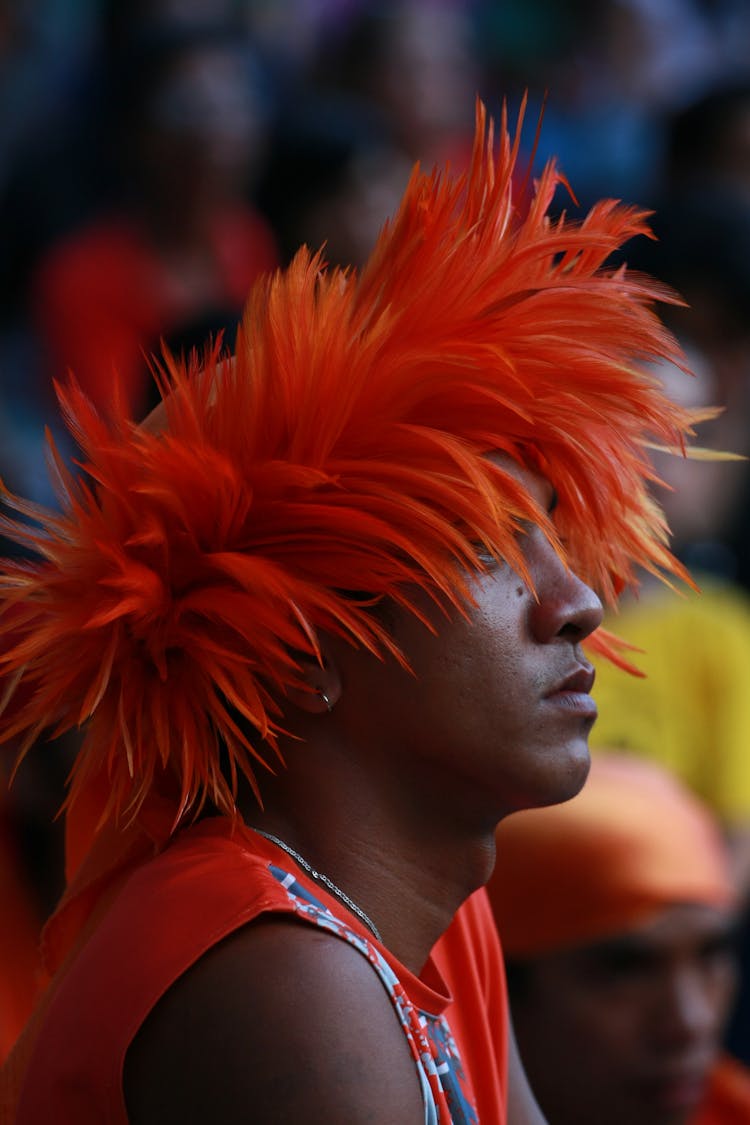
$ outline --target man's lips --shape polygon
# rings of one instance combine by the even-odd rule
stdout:
[[[561,693],[573,693],[590,694],[594,684],[595,676],[595,670],[589,665],[580,665],[564,679],[549,691],[546,698]]]
[[[672,1112],[693,1110],[699,1105],[705,1095],[707,1080],[707,1067],[696,1067],[682,1072],[665,1074],[653,1077],[642,1085],[643,1093],[663,1110]]]
[[[581,714],[595,718],[597,714],[596,704],[590,693],[593,687],[595,676],[595,670],[589,665],[578,667],[544,696],[545,700]]]

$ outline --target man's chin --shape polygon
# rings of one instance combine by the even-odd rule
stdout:
[[[554,783],[549,785],[549,793],[546,799],[540,799],[534,807],[543,807],[563,803],[575,797],[582,789],[587,779],[591,764],[591,759],[586,739],[580,739],[572,746],[567,747],[564,765],[562,761],[555,774]]]

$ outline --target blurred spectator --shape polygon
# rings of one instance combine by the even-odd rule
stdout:
[[[637,680],[599,661],[595,691],[601,715],[591,738],[591,746],[614,746],[665,764],[711,807],[725,831],[748,934],[739,942],[742,965],[741,985],[727,1040],[735,1054],[750,1063],[750,713],[750,595],[738,582],[740,554],[733,548],[730,531],[747,488],[749,462],[698,462],[665,457],[656,467],[674,491],[663,494],[665,509],[675,535],[676,550],[687,560],[701,588],[700,594],[672,592],[647,576],[639,597],[624,598],[619,613],[606,622],[618,635],[638,648],[631,659],[646,675]],[[719,333],[698,310],[719,309],[719,325],[729,316],[729,305],[720,309],[710,285],[710,266],[702,279],[707,283],[706,300],[697,302],[695,332],[710,349],[715,364],[694,363],[693,406],[722,398],[731,405],[723,416],[701,428],[701,436],[714,448],[748,451],[747,411],[738,406],[747,399],[747,381],[729,377],[725,353],[733,350],[733,333]],[[669,371],[660,373],[669,382]]]
[[[708,812],[663,770],[626,757],[595,757],[584,791],[565,805],[516,813],[497,828],[497,866],[488,890],[506,954],[511,1012],[521,1055],[531,1084],[550,1125],[737,1125],[750,1119],[750,1075],[737,1063],[718,1052],[733,986],[734,966],[731,941],[734,919],[733,890],[720,835]]]
[[[375,116],[364,107],[320,96],[309,98],[306,106],[284,121],[275,137],[273,149],[259,192],[259,201],[272,223],[286,260],[304,243],[316,250],[325,244],[325,260],[343,267],[360,265],[367,259],[384,219],[394,211],[406,185],[413,161],[393,144]]]
[[[472,4],[459,4],[446,0],[395,0],[378,6],[351,0],[331,0],[330,4],[315,7],[317,21],[309,33],[301,81],[281,109],[268,171],[259,198],[279,234],[286,257],[303,241],[314,247],[326,244],[325,259],[343,266],[359,264],[367,257],[383,220],[392,212],[404,188],[414,159],[428,166],[448,160],[460,168],[468,159],[473,128],[472,105],[481,85],[481,64],[472,39]],[[286,7],[307,7],[298,0]]]
[[[117,101],[119,126],[116,136],[126,192],[119,209],[73,233],[49,251],[39,265],[33,285],[33,313],[50,376],[65,377],[69,368],[98,403],[106,408],[115,393],[122,393],[137,415],[150,406],[146,354],[159,348],[159,338],[181,333],[195,320],[205,326],[233,328],[254,278],[276,265],[278,255],[268,225],[246,202],[249,178],[263,149],[244,53],[229,28],[173,36],[122,57]]]
[[[600,664],[595,692],[600,706],[600,720],[593,733],[592,745],[617,746],[664,763],[708,803],[722,823],[729,841],[736,880],[745,901],[745,926],[750,927],[747,902],[750,891],[750,702],[750,536],[747,516],[750,509],[750,461],[705,463],[666,457],[656,465],[671,491],[660,491],[678,555],[686,562],[701,588],[701,595],[674,595],[647,577],[639,598],[624,599],[619,613],[607,623],[616,633],[642,650],[632,657],[647,678],[636,680]],[[687,304],[668,309],[667,320],[686,346],[696,377],[692,384],[675,380],[666,368],[657,374],[684,394],[692,388],[691,406],[720,403],[725,413],[700,427],[701,445],[750,455],[750,204],[742,182],[744,120],[747,116],[746,87],[739,85],[699,99],[669,121],[668,173],[653,222],[657,240],[633,249],[629,262],[655,274],[681,292]],[[750,928],[740,945],[744,974],[727,1041],[743,1061],[750,1062]]]
[[[419,160],[427,167],[449,160],[458,168],[469,158],[473,125],[471,113],[474,98],[482,86],[481,57],[474,48],[472,37],[471,6],[446,0],[393,0],[387,3],[366,6],[353,21],[346,36],[339,37],[322,46],[315,79],[318,88],[372,108],[379,115],[384,132],[395,146],[404,151],[410,161]]]

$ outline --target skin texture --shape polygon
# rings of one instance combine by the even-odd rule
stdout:
[[[448,620],[424,599],[439,636],[407,614],[393,610],[393,633],[411,662],[412,671],[322,637],[324,662],[309,669],[309,689],[289,697],[286,719],[293,738],[281,746],[289,768],[263,781],[264,812],[249,804],[244,812],[249,823],[279,836],[342,887],[376,923],[388,948],[411,970],[418,973],[460,904],[488,879],[494,863],[494,830],[499,819],[513,809],[565,799],[579,790],[588,771],[587,736],[595,716],[586,690],[559,692],[570,675],[589,676],[579,644],[601,621],[601,606],[593,592],[565,568],[539,529],[528,527],[521,536],[536,598],[507,566],[497,565],[475,579],[474,604]],[[124,1086],[134,1125],[235,1121],[237,1105],[253,1105],[253,1122],[372,1122],[378,1125],[415,1125],[423,1119],[421,1097],[409,1050],[379,983],[361,958],[337,939],[323,935],[313,942],[297,924],[272,920],[252,924],[213,951],[176,983],[145,1023],[128,1056]],[[510,1125],[538,1125],[542,1122],[510,1042]],[[545,510],[555,497],[549,481],[507,462]],[[157,1107],[151,1096],[158,1087],[171,1092]]]
[[[696,903],[668,906],[635,930],[595,944],[548,955],[524,967],[518,990],[512,990],[512,1006],[519,1045],[529,1078],[550,1125],[657,1125],[687,1125],[700,1102],[709,1071],[716,1057],[734,983],[734,963],[729,941],[732,913]],[[581,1078],[580,1059],[586,1058],[585,1078]]]

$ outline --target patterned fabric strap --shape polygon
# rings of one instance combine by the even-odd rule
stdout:
[[[299,916],[348,942],[366,958],[380,979],[390,999],[413,1056],[422,1092],[425,1110],[424,1125],[478,1125],[477,1113],[462,1088],[464,1073],[460,1057],[449,1026],[444,1017],[422,1012],[413,1004],[395,973],[374,944],[356,932],[315,898],[291,873],[269,862],[269,871],[284,889],[291,904]]]

